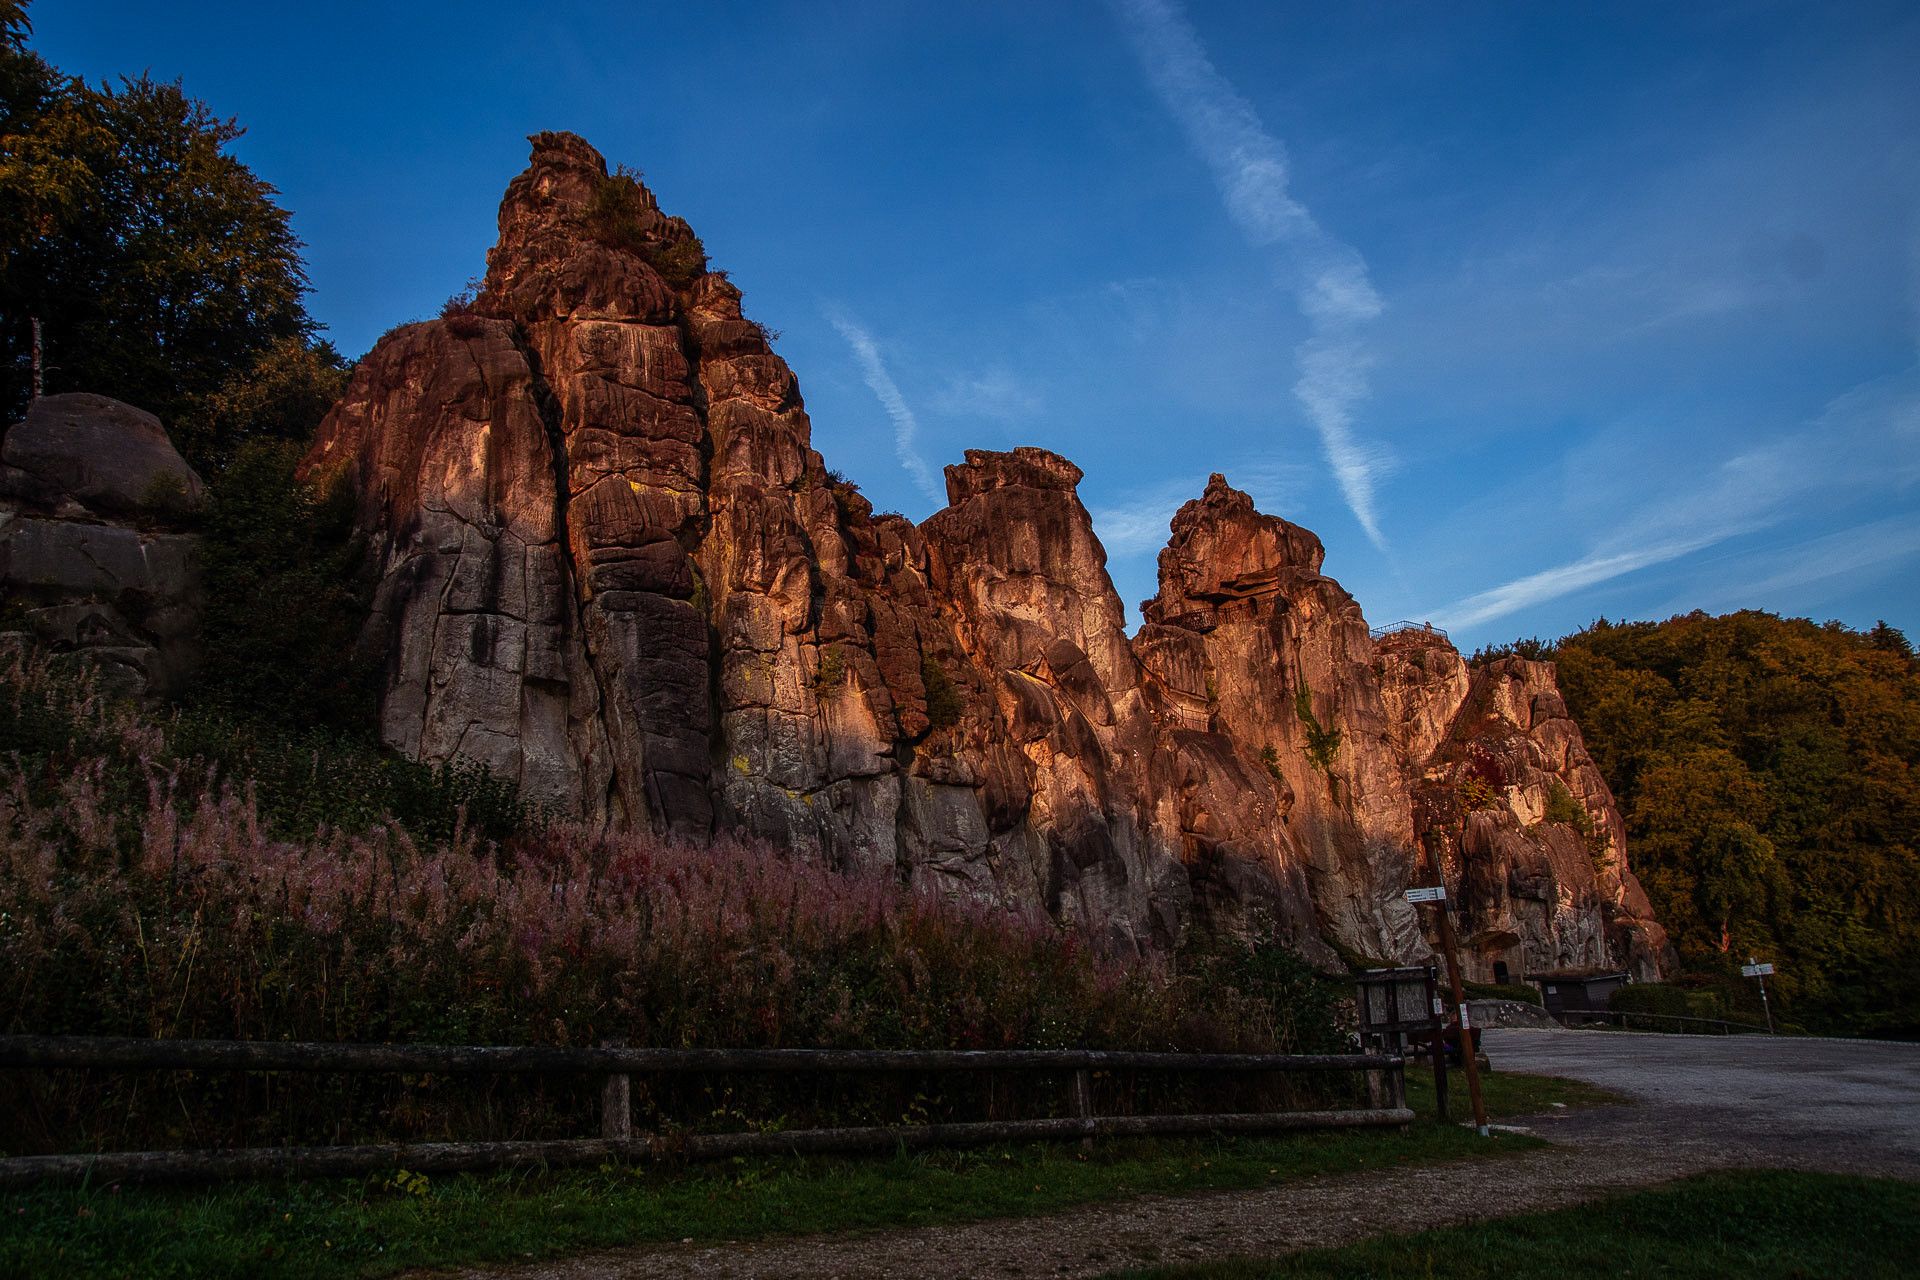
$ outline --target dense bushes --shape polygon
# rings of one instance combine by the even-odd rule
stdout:
[[[295,477],[301,449],[286,443],[256,441],[245,445],[213,485],[202,537],[207,600],[203,614],[204,659],[193,689],[194,701],[243,710],[246,716],[300,728],[319,727],[337,735],[367,738],[377,721],[379,670],[357,652],[357,639],[367,611],[366,592],[356,579],[364,551],[352,528],[352,494],[344,483],[307,485]]]
[[[417,840],[448,839],[461,826],[487,838],[504,838],[530,822],[514,787],[471,765],[424,766],[328,731],[285,727],[221,707],[199,706],[143,716],[98,695],[85,678],[51,667],[50,660],[13,646],[0,647],[0,780],[8,784],[11,802],[54,803],[61,781],[85,773],[123,823],[139,824],[155,772],[176,772],[204,792],[229,786],[249,796],[257,821],[269,835],[294,838],[310,836],[321,827],[355,833],[396,821]]]
[[[1752,980],[1739,977],[1735,968],[1723,973],[1689,972],[1668,983],[1632,983],[1615,991],[1609,999],[1609,1008],[1620,1013],[1641,1013],[1675,1017],[1723,1021],[1764,1028],[1767,1015]],[[1642,1029],[1681,1031],[1690,1029],[1687,1024],[1665,1024],[1650,1019],[1645,1024],[1628,1023]]]

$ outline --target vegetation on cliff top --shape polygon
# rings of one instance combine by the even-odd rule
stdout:
[[[1737,975],[1737,965],[1753,954],[1780,966],[1773,986],[1794,1019],[1812,1030],[1920,1036],[1920,667],[1906,636],[1882,623],[1866,633],[1748,610],[1718,618],[1697,612],[1658,623],[1600,623],[1551,645],[1535,640],[1475,655],[1478,661],[1507,654],[1556,660],[1561,690],[1626,818],[1632,864],[1688,967],[1707,985]]]

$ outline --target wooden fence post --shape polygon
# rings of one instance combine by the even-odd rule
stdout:
[[[1073,1073],[1072,1096],[1075,1115],[1080,1121],[1087,1135],[1081,1140],[1083,1149],[1090,1149],[1093,1144],[1093,1117],[1090,1072],[1087,1068],[1080,1068]]]
[[[601,1096],[601,1137],[613,1141],[628,1141],[632,1137],[630,1076],[625,1071],[606,1075]],[[607,1042],[603,1047],[623,1048],[625,1041]]]

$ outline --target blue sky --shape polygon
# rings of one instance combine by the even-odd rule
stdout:
[[[34,45],[60,67],[93,78],[151,69],[249,127],[236,151],[280,190],[308,247],[313,311],[349,355],[395,324],[428,315],[482,267],[499,195],[537,129],[570,128],[645,174],[667,210],[690,219],[801,378],[820,451],[882,507],[922,518],[938,506],[938,472],[968,448],[1042,444],[1074,459],[1128,607],[1149,595],[1169,516],[1215,470],[1326,540],[1328,566],[1376,621],[1433,619],[1465,646],[1617,618],[1749,607],[1920,631],[1920,9],[1905,3],[1472,4],[873,3],[168,5],[40,0]]]

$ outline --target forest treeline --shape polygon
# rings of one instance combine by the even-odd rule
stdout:
[[[1774,989],[1792,1020],[1813,1031],[1920,1036],[1920,664],[1907,637],[1883,622],[1866,632],[1749,610],[1722,616],[1694,613],[1659,622],[1599,623],[1554,643],[1530,639],[1475,655],[1476,661],[1509,653],[1556,660],[1564,696],[1626,817],[1630,858],[1688,969],[1703,980],[1737,975],[1738,964],[1753,955],[1778,965]]]

